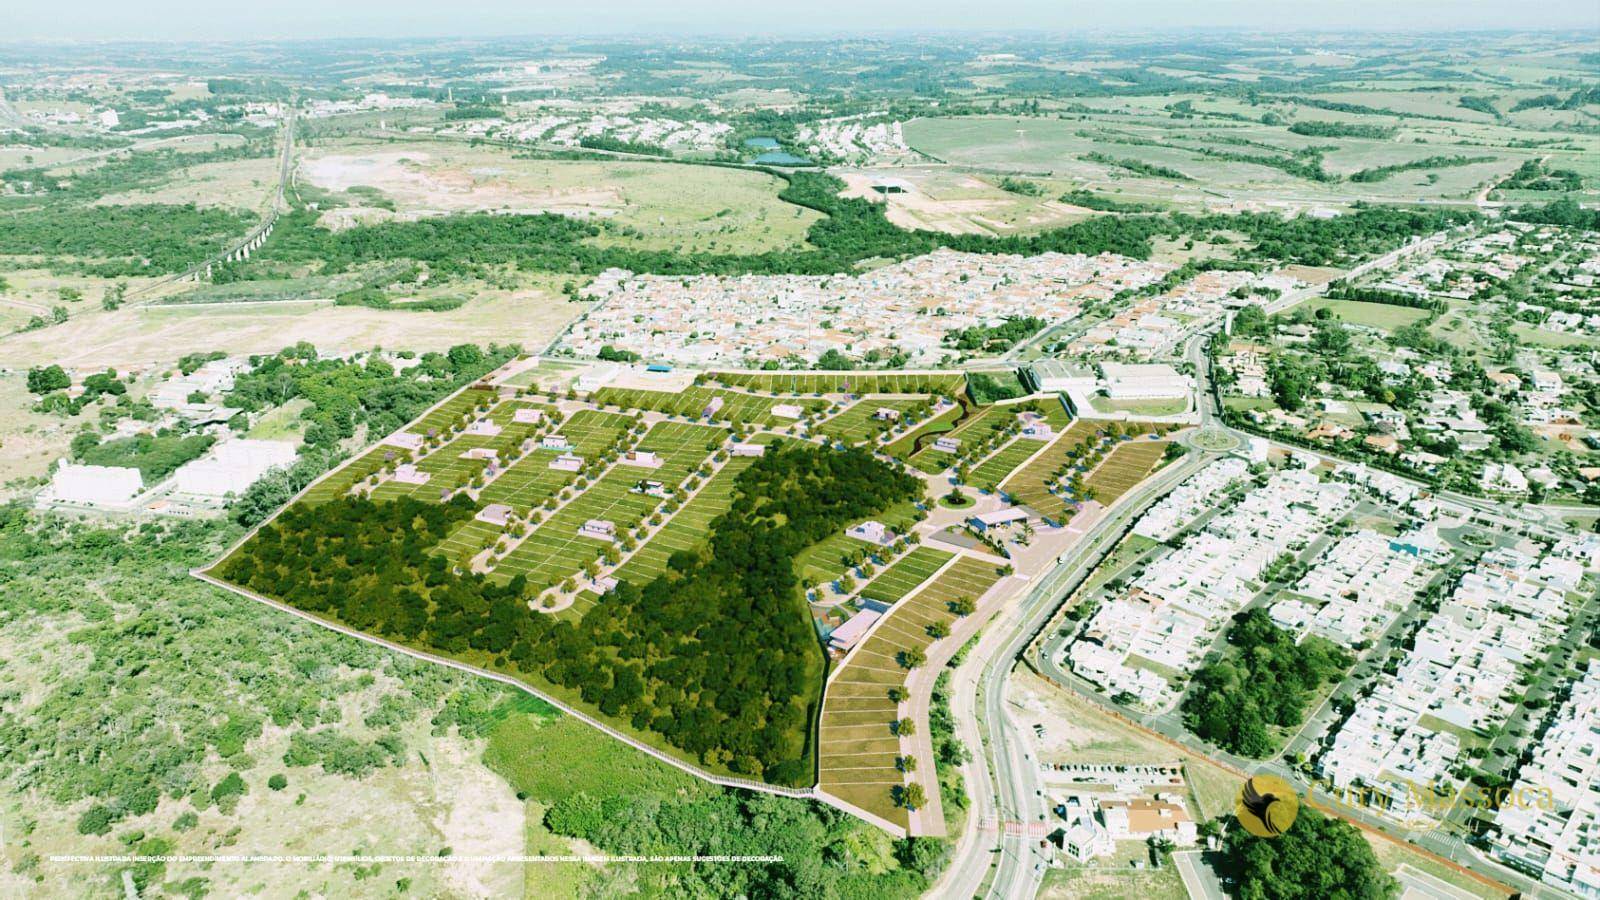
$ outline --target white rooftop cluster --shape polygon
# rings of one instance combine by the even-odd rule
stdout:
[[[1362,530],[1346,537],[1327,549],[1293,591],[1300,597],[1278,601],[1269,611],[1275,625],[1300,635],[1318,635],[1346,647],[1378,637],[1398,618],[1428,581],[1434,571],[1411,546],[1372,531]]]
[[[1591,665],[1585,676],[1574,685],[1570,695],[1534,751],[1532,759],[1521,768],[1509,796],[1514,800],[1502,805],[1495,816],[1495,855],[1522,869],[1538,873],[1542,881],[1588,897],[1600,896],[1600,667]]]
[[[1382,675],[1372,693],[1360,700],[1317,763],[1321,773],[1336,789],[1363,789],[1352,796],[1404,822],[1424,822],[1440,811],[1419,800],[1425,789],[1451,785],[1463,735],[1502,724],[1512,708],[1521,669],[1541,659],[1570,615],[1565,591],[1582,579],[1582,567],[1570,561],[1503,548],[1486,553],[1418,632],[1413,647],[1394,675]]]
[[[545,113],[531,119],[521,119],[507,123],[501,131],[503,136],[522,141],[537,141],[567,146],[578,146],[584,138],[603,137],[672,149],[710,151],[718,149],[733,126],[723,122],[691,121],[654,117],[596,113],[586,116]]]
[[[1107,602],[1096,612],[1067,653],[1072,670],[1112,692],[1133,694],[1146,707],[1158,708],[1175,699],[1172,687],[1156,670],[1189,671],[1199,662],[1219,631],[1259,588],[1255,581],[1279,554],[1305,545],[1349,509],[1354,499],[1349,485],[1322,481],[1308,469],[1281,471],[1184,542],[1179,549],[1152,562],[1126,595]]]
[[[1203,513],[1215,507],[1220,496],[1232,485],[1248,474],[1248,463],[1240,457],[1228,457],[1212,463],[1187,479],[1143,515],[1134,526],[1133,533],[1158,541],[1165,541],[1189,525]]]
[[[833,120],[798,127],[795,142],[816,154],[825,153],[846,161],[863,162],[885,157],[907,156],[912,152],[905,141],[902,123],[898,121],[870,123],[858,120]]]
[[[1119,291],[1157,281],[1172,267],[1109,254],[983,255],[941,250],[855,276],[746,275],[742,276],[637,276],[621,270],[606,271],[585,289],[585,297],[603,301],[570,329],[564,345],[580,355],[595,355],[606,344],[654,359],[691,364],[748,364],[793,357],[814,363],[826,350],[849,348],[854,356],[875,349],[904,351],[914,363],[930,363],[953,353],[942,346],[948,331],[997,324],[1010,317],[1031,316],[1061,322],[1078,316],[1085,301],[1110,298]]]

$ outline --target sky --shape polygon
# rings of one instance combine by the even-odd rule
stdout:
[[[905,31],[1075,31],[1191,28],[1421,30],[1540,29],[1600,29],[1600,0],[1165,0],[800,0],[580,0],[227,0],[0,0],[0,39],[128,40],[489,36],[644,33],[742,33],[787,34]]]

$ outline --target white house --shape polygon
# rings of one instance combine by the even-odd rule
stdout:
[[[424,436],[410,432],[403,431],[391,434],[382,440],[382,444],[415,451],[421,449],[425,441]]]
[[[772,407],[771,414],[773,417],[794,420],[798,420],[804,416],[804,410],[801,406],[793,404],[777,404]]]
[[[870,520],[851,527],[845,533],[850,537],[876,544],[882,545],[892,542],[895,536],[883,523],[874,520]]]
[[[542,411],[538,409],[529,407],[520,407],[513,412],[513,422],[520,424],[536,424],[544,420],[544,415]]]
[[[507,524],[513,511],[512,507],[507,504],[489,504],[476,514],[474,518],[478,521],[503,526]]]
[[[58,502],[108,507],[124,506],[140,494],[143,489],[141,472],[135,468],[80,465],[64,463],[55,470],[50,485],[40,499]]]
[[[960,448],[960,440],[956,438],[943,436],[935,439],[933,446],[934,449],[941,452],[952,454],[958,453]]]
[[[563,453],[549,463],[548,468],[562,471],[575,472],[580,470],[584,464],[584,458],[571,453]]]
[[[247,439],[236,439],[219,444],[206,456],[186,464],[175,472],[175,491],[180,494],[219,500],[230,494],[238,496],[273,468],[291,466],[296,458],[296,446],[293,442]]]
[[[430,473],[420,471],[414,464],[407,463],[397,466],[393,479],[399,483],[418,485],[427,483],[431,477]]]
[[[744,442],[739,442],[732,445],[732,455],[736,457],[759,457],[763,455],[767,445]]]
[[[628,451],[619,462],[624,465],[643,468],[659,468],[663,462],[660,456],[654,452],[644,451]]]
[[[550,450],[561,450],[563,451],[572,449],[572,445],[565,436],[558,434],[550,434],[544,436],[540,442],[540,448]]]
[[[579,535],[608,540],[614,539],[616,531],[614,523],[608,520],[592,519],[585,522],[579,529]]]
[[[860,612],[834,630],[829,637],[830,648],[841,652],[847,652],[860,640],[881,617],[881,613],[868,609]]]

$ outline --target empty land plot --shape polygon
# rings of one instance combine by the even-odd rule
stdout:
[[[973,485],[984,490],[996,490],[1015,469],[1046,446],[1044,442],[1027,438],[1018,437],[989,456],[973,469],[970,480]]]
[[[879,410],[892,410],[903,416],[906,411],[929,402],[926,397],[902,398],[880,398],[868,397],[859,401],[837,415],[822,423],[818,428],[819,432],[850,444],[855,444],[873,441],[898,420],[888,421],[877,418]]]
[[[603,388],[595,396],[596,402],[632,409],[641,409],[697,418],[704,416],[720,400],[720,405],[710,417],[715,420],[747,423],[762,426],[773,424],[772,408],[784,402],[780,399],[705,387],[692,387],[677,393],[631,389]],[[813,401],[802,405],[815,408],[821,404]]]
[[[1029,506],[1047,518],[1060,522],[1066,508],[1065,501],[1049,489],[1055,472],[1065,464],[1065,451],[1094,434],[1095,424],[1085,420],[1078,420],[1059,436],[1046,452],[1012,475],[1001,486],[1017,503]]]
[[[947,436],[962,442],[963,446],[973,443],[979,443],[995,432],[1006,427],[1013,420],[1007,415],[1008,407],[987,406],[982,408],[949,432]],[[909,457],[907,461],[916,468],[928,474],[937,473],[955,463],[956,455],[935,449],[931,443]]]
[[[926,628],[935,621],[954,621],[948,605],[957,598],[979,598],[1001,577],[992,564],[964,557],[917,593],[898,603],[862,646],[853,653],[829,685],[819,730],[821,787],[829,793],[904,826],[908,815],[894,803],[892,790],[904,780],[894,761],[899,752],[899,739],[891,732],[891,724],[898,716],[897,706],[887,698],[887,688],[903,685],[908,671],[900,663],[900,654],[909,649],[926,649],[933,641]],[[919,722],[916,727],[926,729],[927,722]]]
[[[587,488],[581,495],[551,516],[497,565],[496,575],[505,579],[522,573],[535,588],[549,587],[577,573],[591,560],[599,556],[607,542],[578,534],[584,523],[593,519],[613,522],[619,534],[634,525],[662,502],[659,498],[637,491],[638,482],[649,479],[675,486],[709,455],[707,444],[722,441],[727,434],[723,429],[693,424],[665,422],[651,428],[637,449],[660,454],[663,463],[655,470],[617,464]]]
[[[382,468],[390,453],[398,452],[394,448],[379,446],[371,449],[342,468],[330,474],[308,489],[300,501],[311,504],[320,504],[343,497],[357,484]]]
[[[509,504],[520,513],[525,514],[557,493],[559,489],[575,479],[575,473],[551,469],[548,464],[561,452],[536,448],[483,489],[479,499],[485,504],[500,503]],[[573,445],[572,452],[587,459],[598,457],[614,444],[632,423],[627,417],[612,413],[581,409],[555,429]]]
[[[1094,490],[1096,501],[1109,505],[1149,475],[1165,454],[1171,442],[1141,437],[1119,443],[1085,481],[1086,485]]]
[[[939,394],[953,398],[965,389],[965,375],[957,373],[816,373],[720,372],[709,376],[724,384],[755,390],[789,394],[853,393],[901,394]]]
[[[860,592],[862,597],[884,603],[893,604],[911,592],[953,557],[952,553],[928,547],[917,547],[883,572]]]
[[[681,551],[693,551],[709,539],[711,522],[731,509],[737,477],[754,461],[749,457],[732,458],[665,525],[614,573],[616,578],[642,586],[664,572],[671,554]]]
[[[905,460],[914,453],[918,439],[948,432],[954,427],[954,423],[961,411],[960,405],[954,405],[931,417],[885,446],[884,451],[897,459]]]
[[[878,545],[851,537],[841,532],[822,540],[798,554],[795,559],[796,573],[804,584],[827,584],[837,579],[848,567],[845,559],[858,549],[870,554],[881,550]]]

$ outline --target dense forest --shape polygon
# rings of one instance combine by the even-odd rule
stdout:
[[[1274,626],[1265,610],[1254,609],[1237,616],[1227,635],[1229,652],[1224,659],[1204,666],[1195,673],[1191,690],[1183,705],[1184,725],[1201,737],[1233,753],[1258,758],[1271,754],[1279,743],[1270,732],[1273,727],[1293,727],[1301,723],[1308,702],[1324,684],[1342,677],[1352,660],[1330,641],[1312,636],[1297,645],[1294,634]]]
[[[76,206],[53,202],[42,208],[0,215],[0,254],[77,258],[75,268],[105,277],[171,274],[182,271],[220,250],[231,240],[241,237],[255,221],[242,212],[219,208],[200,209],[192,205],[117,205],[98,207]]]
[[[786,784],[807,785],[814,781],[809,732],[822,681],[823,657],[809,625],[793,562],[798,553],[849,524],[914,495],[919,482],[858,450],[835,452],[807,444],[777,444],[736,479],[734,509],[711,524],[710,542],[701,553],[674,553],[667,572],[644,586],[624,583],[575,623],[529,612],[530,591],[521,575],[501,584],[477,574],[460,575],[430,550],[476,511],[464,494],[442,505],[405,499],[378,504],[353,497],[311,508],[292,506],[219,567],[219,574],[242,586],[365,630],[454,655],[479,655],[501,668],[568,688],[603,714],[656,734],[709,766]]]
[[[1261,839],[1240,828],[1230,829],[1225,839],[1219,871],[1233,881],[1240,900],[1325,900],[1331,898],[1360,898],[1364,900],[1391,900],[1401,894],[1399,884],[1383,870],[1369,843],[1353,825],[1302,805],[1292,827],[1275,839]]]

